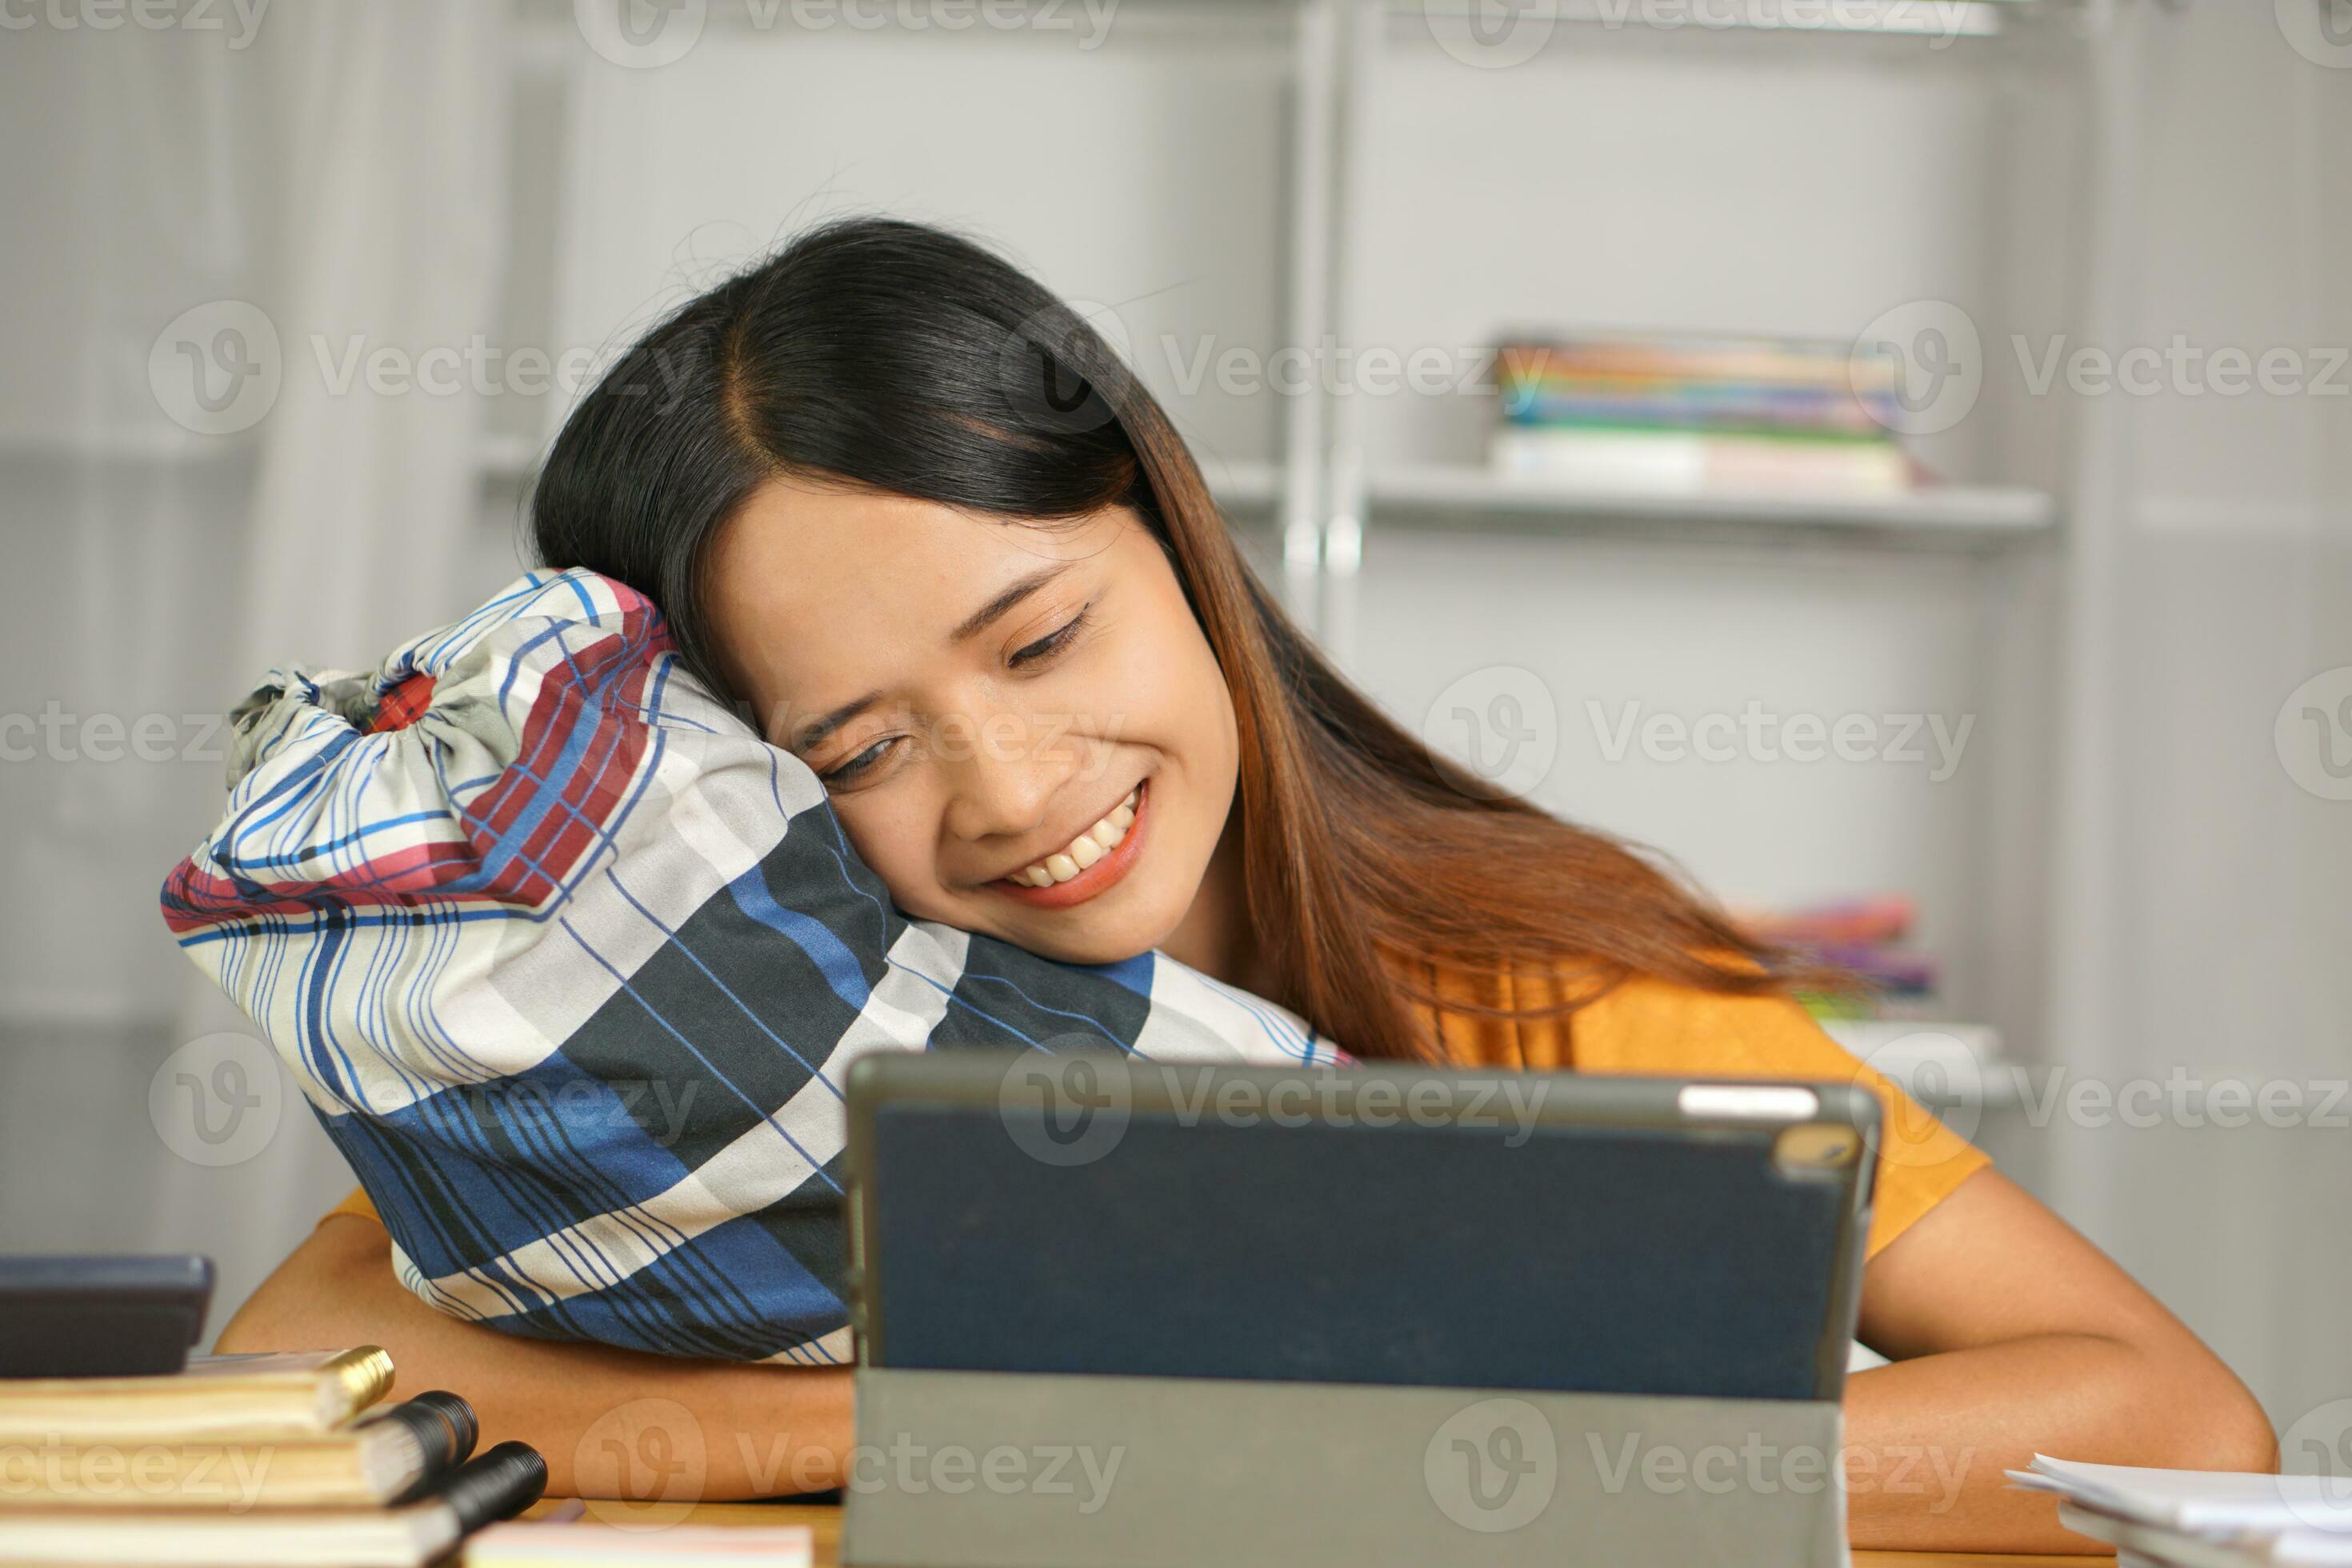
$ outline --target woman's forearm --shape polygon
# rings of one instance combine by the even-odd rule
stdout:
[[[2109,1550],[2059,1525],[2053,1498],[2012,1488],[2003,1472],[2029,1467],[2034,1452],[2096,1456],[2103,1462],[2199,1469],[2268,1469],[2273,1458],[2267,1427],[2231,1379],[2203,1379],[2203,1367],[2180,1356],[2154,1355],[2131,1342],[2088,1334],[2053,1334],[1925,1356],[1859,1373],[1849,1379],[1844,1403],[1850,1540],[1859,1549],[2089,1553]]]
[[[851,1374],[845,1370],[782,1368],[681,1360],[603,1346],[523,1340],[438,1313],[401,1288],[391,1268],[389,1237],[364,1217],[343,1215],[324,1220],[223,1331],[217,1347],[226,1352],[340,1348],[361,1343],[381,1344],[395,1361],[395,1397],[440,1387],[463,1394],[480,1416],[483,1443],[519,1438],[538,1449],[549,1463],[551,1494],[674,1502],[730,1500],[827,1489],[839,1485],[853,1431]]]

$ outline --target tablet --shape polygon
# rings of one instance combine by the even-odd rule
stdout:
[[[899,1369],[1268,1380],[1783,1399],[1835,1399],[1842,1389],[1858,1301],[1879,1105],[1855,1084],[1436,1070],[1384,1065],[1294,1069],[1149,1062],[1116,1054],[950,1050],[863,1057],[849,1074],[851,1307],[866,1364]]]

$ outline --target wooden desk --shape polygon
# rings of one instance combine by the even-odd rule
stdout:
[[[690,1522],[717,1525],[810,1525],[814,1538],[814,1562],[818,1568],[839,1568],[838,1546],[841,1517],[838,1508],[747,1503],[698,1504],[687,1511]],[[2115,1563],[2112,1556],[2032,1556],[1856,1552],[1853,1556],[1854,1568],[2095,1568]],[[558,1505],[546,1501],[531,1509],[529,1516],[537,1516]]]

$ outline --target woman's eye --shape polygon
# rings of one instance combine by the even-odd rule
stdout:
[[[868,773],[887,755],[896,738],[890,737],[876,742],[851,758],[819,775],[820,782],[829,788],[853,784],[860,777]]]
[[[1016,650],[1007,662],[1017,667],[1050,658],[1074,642],[1087,623],[1091,606],[1084,609],[1057,629]]]

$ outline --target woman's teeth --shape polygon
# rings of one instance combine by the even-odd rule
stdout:
[[[1135,808],[1139,796],[1139,785],[1103,818],[1076,837],[1060,851],[1010,875],[1008,880],[1038,888],[1069,880],[1095,864],[1121,841],[1135,819]]]

